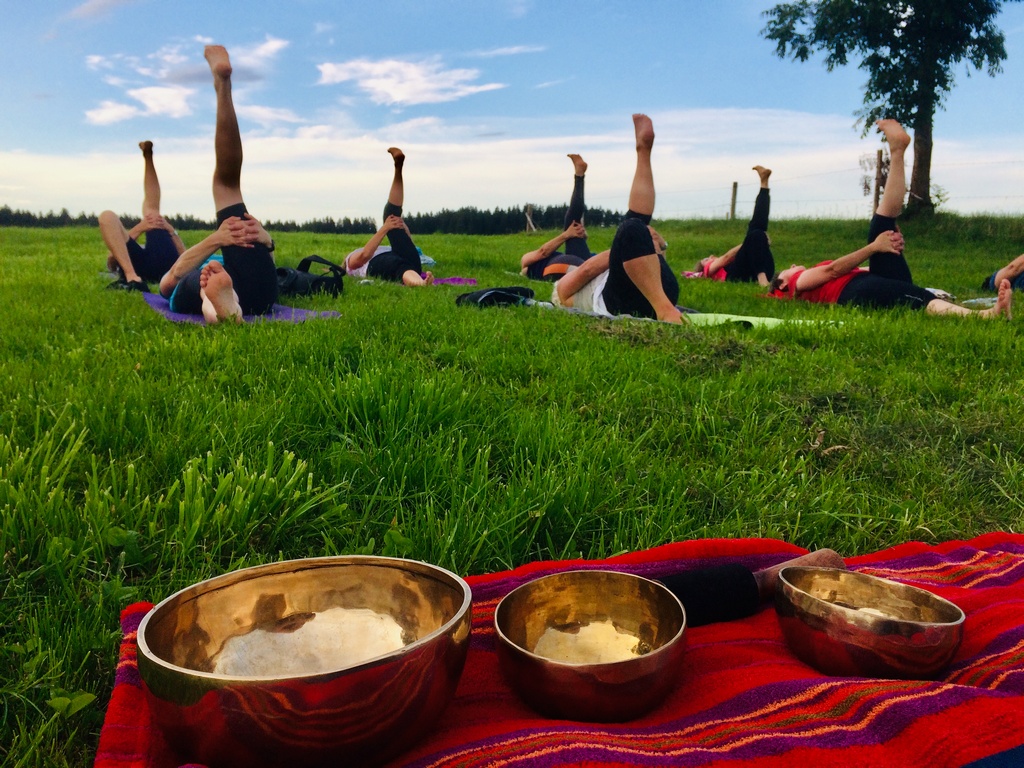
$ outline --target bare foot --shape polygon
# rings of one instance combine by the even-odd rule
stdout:
[[[139,142],[139,146],[141,150],[144,157],[152,156],[153,150],[153,142],[148,140]]]
[[[216,78],[225,79],[229,78],[232,73],[232,68],[227,50],[223,46],[217,45],[207,45],[204,50],[204,55],[210,67],[212,73]]]
[[[432,272],[429,271],[425,272],[424,284],[428,286],[433,285],[435,278]]]
[[[684,325],[689,324],[690,321],[676,308],[673,306],[672,308],[662,313],[657,315],[657,319],[662,322]]]
[[[833,568],[845,570],[846,566],[842,557],[834,550],[825,548],[784,562],[772,567],[756,572],[754,576],[762,600],[770,599],[774,595],[781,569],[788,566],[800,566]]]
[[[897,120],[889,119],[882,119],[875,122],[878,129],[885,137],[891,151],[894,150],[906,149],[909,145],[911,141],[910,137]]]
[[[211,261],[203,267],[200,277],[200,293],[204,318],[211,324],[217,323],[222,320],[231,319],[237,322],[241,322],[242,314],[237,295],[233,289],[233,281],[219,261]]]
[[[635,113],[633,116],[636,138],[636,146],[638,150],[643,149],[650,150],[653,146],[655,136],[652,121],[647,115],[640,113]]]
[[[757,165],[752,168],[759,175],[761,186],[767,187],[769,178],[772,172],[771,170],[760,165]]]
[[[1002,315],[1008,320],[1012,320],[1012,310],[1013,292],[1012,285],[1009,280],[1003,279],[1000,283],[998,288],[997,303],[993,308],[995,316]]]
[[[389,154],[391,154],[394,160],[394,163],[397,168],[401,168],[404,164],[405,158],[404,152],[400,149],[396,147],[391,147],[387,150]]]
[[[587,163],[582,158],[579,154],[568,154],[567,156],[572,160],[574,167],[575,176],[584,176],[588,167]]]

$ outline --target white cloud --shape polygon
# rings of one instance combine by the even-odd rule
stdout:
[[[135,3],[138,0],[85,0],[87,1],[75,7],[68,15],[73,18],[91,18],[103,15],[114,10],[118,7]]]
[[[166,116],[174,118],[180,118],[190,115],[192,111],[188,103],[188,98],[196,91],[180,86],[151,86],[128,90],[127,94],[141,102],[145,108],[144,114],[148,116]]]
[[[505,88],[505,84],[495,83],[475,85],[471,83],[481,75],[476,69],[445,69],[439,57],[433,57],[419,62],[394,59],[377,60],[358,59],[342,63],[326,63],[318,66],[321,76],[319,83],[327,85],[352,81],[367,94],[374,103],[388,105],[409,105],[450,102],[470,95]]]
[[[253,105],[236,105],[236,113],[241,117],[265,126],[283,123],[292,124],[305,123],[304,119],[295,114],[293,110]]]
[[[88,68],[93,70],[108,69],[113,67],[112,61],[107,57],[99,55],[88,55],[86,58],[86,64]]]
[[[522,45],[520,46],[512,46],[472,52],[468,55],[481,58],[488,58],[517,55],[532,53],[539,53],[548,49],[544,46],[535,46]]]
[[[509,15],[514,18],[521,18],[527,15],[532,8],[532,0],[507,0],[507,6]]]
[[[572,167],[565,153],[580,152],[588,162],[587,204],[624,211],[635,162],[632,128],[628,115],[598,113],[451,122],[437,117],[417,118],[370,130],[343,112],[316,124],[287,123],[272,134],[242,131],[246,154],[243,180],[247,202],[255,215],[268,219],[301,221],[328,216],[379,217],[393,170],[386,148],[394,144],[405,149],[406,209],[412,214],[471,205],[483,208],[565,204],[572,189]],[[683,110],[653,114],[656,133],[654,160],[658,218],[723,218],[728,212],[733,181],[739,184],[737,217],[749,216],[758,187],[753,164],[772,167],[772,217],[856,217],[867,221],[869,200],[860,193],[858,158],[880,146],[876,136],[861,139],[846,115],[813,115],[784,110]],[[0,151],[0,188],[15,190],[7,203],[26,210],[137,211],[141,198],[139,152],[122,146],[118,150],[74,155]],[[1024,146],[1024,138],[979,135],[971,144],[936,143],[933,179],[950,193],[948,209],[963,212],[1020,212],[1024,183],[1024,153],[1006,149]],[[212,218],[209,184],[212,145],[208,125],[202,125],[193,139],[170,140],[154,133],[165,211]],[[111,101],[93,111],[98,124],[140,114],[143,108]],[[505,133],[488,137],[497,128]]]
[[[230,54],[233,66],[245,69],[263,71],[280,52],[289,46],[289,41],[278,38],[274,38],[268,35],[265,41],[254,46],[236,46],[231,49]]]
[[[105,100],[96,108],[86,111],[86,119],[88,123],[95,125],[109,125],[133,118],[141,114],[141,110],[137,107],[112,101]]]

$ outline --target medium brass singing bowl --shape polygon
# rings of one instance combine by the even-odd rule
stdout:
[[[791,566],[781,569],[776,595],[776,609],[780,625],[789,647],[802,661],[829,675],[917,679],[931,679],[950,663],[962,640],[965,615],[958,606],[925,590],[863,573],[834,569]]]
[[[138,630],[138,665],[154,719],[182,761],[229,767],[313,765],[361,766],[384,762],[427,734],[454,693],[469,648],[471,592],[467,582],[443,569],[416,561],[381,557],[341,556],[280,562],[232,572],[186,588],[156,605],[144,618]]]
[[[502,598],[495,611],[498,659],[505,678],[522,699],[541,714],[554,718],[598,722],[619,722],[637,718],[660,704],[676,684],[684,648],[685,611],[679,600],[662,584],[630,574],[599,570],[582,570],[549,575],[524,584]]]

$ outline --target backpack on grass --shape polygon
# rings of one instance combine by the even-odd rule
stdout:
[[[461,294],[456,299],[456,305],[470,304],[482,307],[486,306],[517,305],[524,304],[535,295],[532,289],[519,286],[509,286],[483,289]]]
[[[284,267],[278,267],[276,271],[280,296],[307,296],[319,293],[329,293],[336,298],[343,290],[343,277],[346,273],[344,268],[317,255],[312,255],[303,259],[296,268]],[[326,266],[327,270],[318,274],[310,272],[310,267],[313,262]]]

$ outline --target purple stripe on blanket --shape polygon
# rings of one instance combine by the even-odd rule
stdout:
[[[340,317],[340,313],[336,311],[321,311],[309,310],[274,304],[271,312],[265,315],[244,315],[243,320],[248,323],[267,321],[281,321],[299,323],[312,318],[323,317]],[[179,313],[170,310],[168,299],[156,294],[150,293],[143,296],[149,306],[172,322],[183,323],[206,324],[202,315]]]
[[[449,277],[445,278],[434,278],[434,284],[457,285],[466,285],[473,286],[477,285],[477,279],[461,277]],[[423,278],[427,277],[424,273]]]

